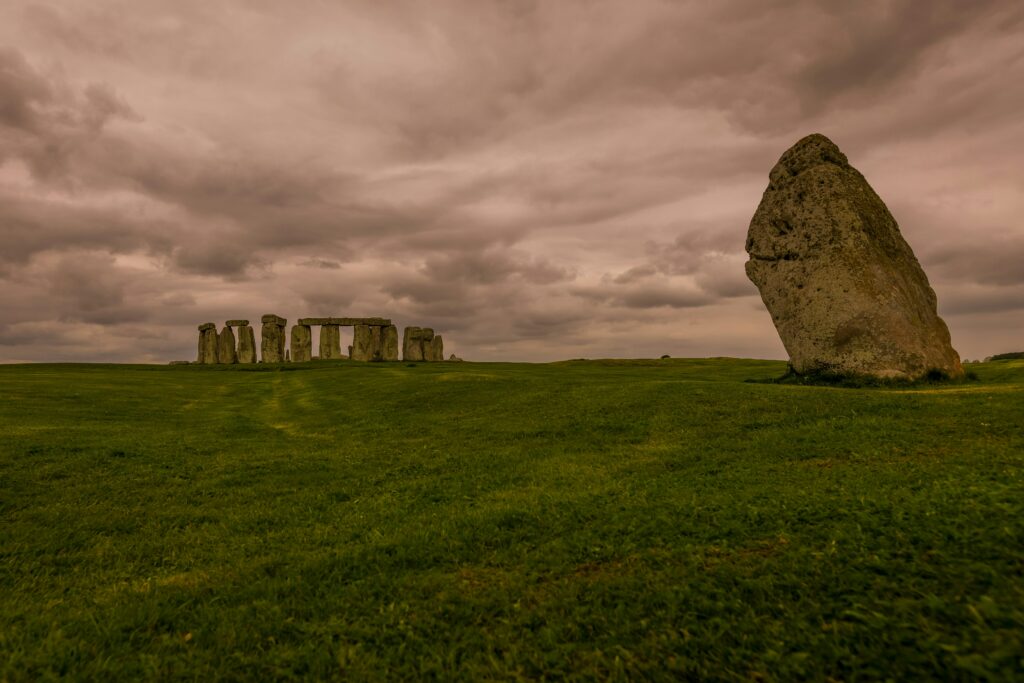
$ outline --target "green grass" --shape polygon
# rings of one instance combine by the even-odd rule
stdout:
[[[781,376],[784,362],[673,359],[648,361],[577,361],[553,364],[389,364],[321,363],[275,367],[44,365],[0,367],[0,680],[278,679],[303,678],[482,680],[538,679],[677,680],[1012,680],[1024,670],[1024,360],[971,365],[980,380],[948,387],[853,389],[744,382]]]

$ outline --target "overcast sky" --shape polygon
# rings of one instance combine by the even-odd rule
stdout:
[[[40,2],[6,0],[0,14],[0,362],[57,360],[162,362],[195,358],[196,324],[273,312],[288,318],[333,315],[391,317],[398,324],[432,326],[446,338],[446,350],[474,360],[550,360],[574,357],[729,356],[785,358],[783,348],[755,289],[743,275],[745,233],[774,163],[789,145],[812,131],[830,136],[888,204],[929,277],[957,348],[966,359],[1024,348],[1024,7],[1020,0],[712,1],[599,0],[329,1],[103,0]]]

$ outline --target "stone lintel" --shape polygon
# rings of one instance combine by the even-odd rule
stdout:
[[[383,327],[391,325],[391,320],[384,318],[361,318],[339,317],[327,317],[323,318],[302,318],[298,320],[298,324],[303,325],[329,325],[348,326],[363,325]]]
[[[200,332],[211,329],[216,329],[216,325],[212,322],[208,322],[198,325],[198,329]]]
[[[243,327],[249,325],[249,320],[244,320],[238,319],[236,320],[229,320],[225,322],[225,326],[232,327]]]
[[[262,323],[272,323],[280,326],[284,326],[287,324],[287,320],[278,316],[274,314],[267,314],[262,316]]]

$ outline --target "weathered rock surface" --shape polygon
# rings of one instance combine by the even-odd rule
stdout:
[[[439,335],[434,335],[430,340],[424,343],[424,359],[433,362],[440,362],[444,361],[443,348],[443,338]]]
[[[391,324],[391,320],[384,318],[361,318],[339,317],[327,317],[325,318],[302,318],[298,320],[298,324],[307,325],[328,325],[351,326],[359,325],[382,326],[386,326]]]
[[[451,354],[449,358],[449,362],[462,362],[463,360],[464,359],[458,357],[454,354]]]
[[[250,325],[248,320],[235,319],[237,320],[229,320],[225,322],[225,325],[229,327],[242,327]]]
[[[964,375],[959,356],[952,347],[947,326],[937,314],[936,297],[922,269],[884,203],[836,145],[818,134],[805,137],[784,153],[771,172],[769,184],[750,224],[746,245],[750,258],[746,265],[747,275],[759,290],[797,373],[825,372],[892,378],[916,379],[936,369],[954,378]]]
[[[373,332],[376,328],[366,325],[354,325],[353,343],[351,354],[351,359],[359,361],[369,361],[374,360],[375,352],[377,351]],[[379,331],[376,338],[379,340]]]
[[[381,328],[381,360],[386,361],[399,361],[399,348],[397,327],[393,325],[389,325]]]
[[[430,328],[422,328],[411,326],[405,329],[403,339],[403,359],[407,361],[422,361],[439,362],[444,360],[443,351],[443,341],[440,336],[435,335],[434,330]]]
[[[291,328],[290,343],[290,359],[295,362],[305,362],[311,360],[312,354],[312,333],[309,325],[295,325]]]
[[[403,360],[415,362],[424,360],[421,333],[422,328],[411,326],[405,328],[403,334]]]
[[[257,358],[254,330],[249,324],[238,328],[238,362],[244,364],[257,363]]]
[[[198,326],[199,333],[197,357],[197,363],[204,364],[216,364],[218,361],[218,338],[215,323],[205,323]]]
[[[320,330],[319,353],[320,359],[338,359],[342,357],[340,342],[340,327],[337,325],[330,324],[328,325],[322,325]]]
[[[231,326],[225,326],[218,336],[218,363],[225,364],[234,364],[238,362],[236,348],[236,340],[233,332]]]
[[[285,331],[286,319],[280,317],[273,314],[267,314],[262,317],[261,344],[261,358],[263,363],[278,363],[284,361],[285,353]]]

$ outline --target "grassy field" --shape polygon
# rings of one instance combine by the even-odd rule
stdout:
[[[1013,680],[1024,665],[1024,360],[973,365],[979,382],[912,389],[854,389],[746,383],[783,374],[783,363],[718,359],[517,364],[361,364],[345,362],[242,367],[66,365],[0,366],[0,680],[276,679],[307,678],[481,680],[538,679],[679,680]]]

